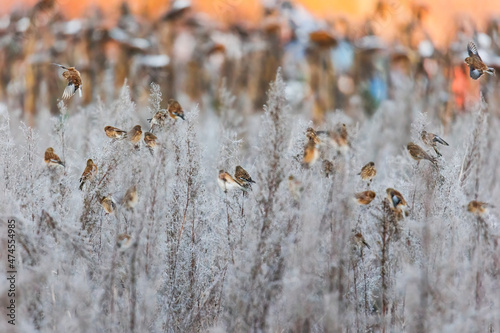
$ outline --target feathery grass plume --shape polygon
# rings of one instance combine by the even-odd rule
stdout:
[[[459,176],[460,186],[464,187],[472,171],[476,168],[476,175],[475,190],[469,188],[465,190],[470,194],[472,190],[477,195],[479,180],[481,153],[484,146],[485,136],[484,134],[487,129],[487,120],[488,116],[485,111],[487,106],[483,99],[478,108],[475,118],[474,125],[463,159]]]

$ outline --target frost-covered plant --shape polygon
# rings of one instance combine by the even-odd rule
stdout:
[[[134,103],[125,84],[116,100],[102,101],[74,110],[61,105],[61,114],[36,129],[17,123],[13,112],[1,114],[0,177],[0,225],[5,231],[7,219],[16,219],[18,311],[16,328],[24,332],[168,332],[361,331],[490,332],[499,330],[500,260],[498,249],[498,208],[494,201],[500,191],[497,173],[500,145],[495,101],[483,102],[470,112],[459,116],[444,128],[434,110],[441,101],[435,96],[412,103],[406,93],[412,89],[411,82],[378,109],[371,118],[357,119],[342,110],[327,114],[318,130],[333,131],[345,122],[350,144],[342,153],[330,144],[328,136],[322,138],[319,162],[306,169],[302,164],[306,128],[312,125],[300,104],[290,104],[286,98],[286,80],[279,71],[268,90],[267,101],[261,114],[234,115],[240,103],[226,87],[221,92],[221,112],[185,105],[186,120],[167,118],[164,125],[153,130],[159,146],[150,151],[142,140],[137,149],[127,140],[110,140],[102,130],[109,125],[128,131],[138,123],[146,133],[150,125],[146,120],[163,108],[160,85],[151,85],[149,107]],[[442,148],[437,169],[425,160],[418,163],[409,156],[405,145],[412,140],[433,155],[433,149],[423,144],[419,134],[423,129],[441,135],[451,146]],[[225,193],[217,186],[217,173],[221,168],[234,175],[235,166],[242,165],[257,183],[245,195],[240,189]],[[401,192],[408,205],[408,216],[396,215],[385,193],[389,187]],[[94,178],[79,191],[79,179],[90,157],[99,168]],[[378,173],[369,185],[358,176],[362,165],[374,160]],[[66,165],[50,167],[43,163],[44,150],[51,145]],[[377,193],[371,204],[362,207],[354,199],[354,194],[368,189]],[[486,213],[477,216],[466,210],[470,200],[489,202]],[[135,185],[139,199],[133,208],[125,205],[126,192]],[[112,197],[116,203],[115,212],[107,214],[100,202],[103,197]],[[334,171],[326,178],[322,161],[331,160]],[[353,235],[360,232],[370,248],[358,245]],[[5,300],[6,284],[0,284],[0,300]],[[131,237],[127,247],[121,243],[124,233]],[[11,329],[4,320],[0,322],[1,332]],[[1,231],[0,244],[5,249],[6,233]],[[0,275],[5,276],[5,265],[0,265]]]

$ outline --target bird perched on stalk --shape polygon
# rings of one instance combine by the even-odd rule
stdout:
[[[308,140],[308,141],[304,148],[303,160],[302,165],[305,167],[310,167],[318,160],[319,156],[319,150],[317,146],[318,145],[314,143],[314,140]]]
[[[76,91],[79,91],[80,98],[81,96],[82,79],[81,78],[80,72],[73,67],[66,67],[59,64],[54,63],[52,64],[58,66],[66,70],[62,74],[63,77],[68,83],[62,95],[62,99],[69,99],[74,95]]]
[[[122,200],[122,204],[129,210],[133,210],[133,209],[136,205],[138,202],[137,186],[134,185],[127,190]]]
[[[468,211],[474,214],[479,216],[485,213],[490,205],[487,203],[474,200],[469,202],[467,207]]]
[[[465,58],[465,63],[469,66],[470,70],[470,77],[475,80],[479,79],[484,73],[491,75],[495,75],[495,70],[485,65],[478,53],[476,45],[472,41],[468,43],[467,48],[469,56]]]
[[[369,191],[365,191],[358,193],[355,194],[355,197],[358,203],[362,205],[367,205],[371,203],[376,196],[376,193],[373,191],[367,190]]]
[[[102,197],[99,202],[101,202],[100,203],[108,215],[109,214],[113,214],[116,209],[116,203],[111,195],[110,195],[106,197]]]
[[[349,150],[350,146],[346,124],[341,124],[341,126],[337,128],[337,130],[330,133],[331,142],[334,147],[339,151],[343,153],[347,152]]]
[[[157,137],[153,134],[149,132],[145,132],[144,137],[144,141],[146,145],[149,149],[152,154],[153,152],[153,151],[157,146],[158,145],[156,141],[157,139]]]
[[[360,232],[357,232],[353,237],[353,239],[356,245],[360,248],[361,248],[364,246],[365,246],[369,249],[371,248],[365,240],[363,236]]]
[[[302,182],[298,180],[292,175],[291,174],[288,178],[288,188],[293,198],[296,202],[298,202],[301,196],[301,192],[303,191],[303,187]]]
[[[181,106],[177,101],[173,99],[169,99],[168,104],[168,108],[167,110],[171,118],[175,119],[180,118],[184,120],[185,120],[184,116],[184,112]]]
[[[436,149],[437,143],[443,144],[441,145],[449,146],[449,144],[436,134],[430,133],[425,130],[421,132],[421,138],[424,144],[428,146],[432,147],[438,156],[442,156],[442,154]]]
[[[127,132],[112,126],[106,126],[104,129],[107,137],[114,139],[119,140],[123,139],[127,137]]]
[[[228,173],[223,170],[219,170],[218,183],[219,187],[225,192],[223,193],[227,193],[228,190],[238,189],[242,189],[243,191],[243,187]]]
[[[127,234],[121,234],[117,236],[117,246],[121,252],[122,251],[123,251],[130,247],[132,244],[132,237]]]
[[[252,183],[256,183],[255,182],[251,177],[247,171],[240,166],[238,164],[235,169],[234,178],[236,182],[244,188],[248,190],[249,189],[251,189]]]
[[[369,185],[375,176],[376,176],[377,172],[374,162],[370,162],[363,166],[360,173],[357,174],[360,175],[362,180],[365,180],[370,182],[368,183]]]
[[[392,210],[399,214],[402,214],[403,217],[408,215],[407,208],[408,208],[407,203],[400,192],[392,188],[388,188],[386,189],[387,197],[388,199]]]
[[[325,176],[325,177],[329,178],[331,174],[332,176],[334,172],[334,165],[330,160],[326,160],[326,159],[322,161],[322,169]]]
[[[136,149],[138,146],[138,144],[142,136],[142,130],[140,125],[136,125],[127,133],[127,137],[131,143],[135,145]]]
[[[59,165],[64,167],[65,166],[63,162],[60,160],[59,156],[54,153],[54,149],[51,147],[50,147],[45,151],[44,158],[44,162],[49,166],[55,166]]]
[[[317,133],[313,128],[309,127],[306,131],[306,136],[310,142],[311,141],[312,141],[317,145],[321,144],[321,140],[319,138]]]
[[[152,118],[148,119],[147,119],[149,123],[150,121],[151,127],[150,126],[150,131],[152,134],[155,126],[159,127],[163,127],[167,118],[168,113],[165,111],[157,111]]]
[[[419,164],[422,159],[424,159],[429,160],[436,168],[436,159],[425,152],[421,147],[417,145],[412,142],[411,142],[407,144],[407,149],[410,155],[413,159],[418,161]]]
[[[96,165],[94,163],[92,159],[88,159],[87,162],[86,167],[80,179],[80,184],[79,189],[82,190],[85,183],[85,182],[90,181],[94,178],[96,174],[98,169]]]

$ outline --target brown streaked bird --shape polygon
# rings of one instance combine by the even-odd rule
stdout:
[[[410,155],[413,159],[418,161],[418,165],[422,159],[429,160],[434,166],[438,166],[436,164],[436,159],[425,152],[421,147],[417,145],[412,142],[411,142],[407,144],[407,149]]]
[[[474,200],[472,201],[470,201],[467,206],[468,211],[478,216],[483,214],[487,212],[487,208],[492,205],[490,205],[487,203]]]
[[[470,70],[470,77],[475,80],[479,79],[484,73],[488,73],[490,75],[494,75],[496,70],[485,65],[478,53],[477,48],[474,42],[470,41],[467,46],[467,49],[469,56],[465,58],[465,63],[469,66]]]
[[[44,162],[49,166],[55,166],[60,165],[64,167],[65,166],[63,162],[60,160],[59,156],[54,153],[54,149],[51,147],[50,147],[45,151],[44,158]]]
[[[144,135],[144,141],[146,145],[150,150],[152,152],[157,147],[158,143],[156,142],[157,138],[155,135],[149,132],[145,132]]]
[[[341,152],[345,153],[350,148],[350,144],[346,124],[341,124],[337,129],[336,131],[332,131],[330,134],[331,142],[334,147]]]
[[[127,133],[127,137],[131,143],[135,145],[137,147],[140,140],[141,140],[142,134],[142,130],[140,125],[136,125]]]
[[[392,188],[388,188],[386,189],[387,197],[391,205],[391,209],[403,215],[403,217],[408,215],[408,213],[407,209],[408,209],[407,203],[400,192]]]
[[[117,246],[120,251],[123,251],[130,247],[132,244],[132,237],[127,234],[119,234],[117,237]]]
[[[311,167],[318,159],[320,154],[317,145],[311,140],[309,140],[305,146],[304,149],[303,160],[302,165],[305,167]]]
[[[288,188],[292,196],[295,201],[299,201],[301,196],[301,192],[303,191],[303,187],[302,182],[298,180],[292,175],[291,174],[288,178]]]
[[[322,161],[322,169],[325,175],[325,177],[329,178],[331,174],[332,175],[333,175],[334,169],[334,165],[330,160],[326,160],[326,159]]]
[[[442,156],[442,154],[436,149],[437,143],[443,144],[441,145],[449,146],[449,144],[436,134],[430,133],[425,130],[421,132],[421,138],[424,144],[428,146],[432,147],[438,156]]]
[[[111,195],[107,195],[109,196],[103,197],[99,200],[100,203],[108,215],[109,214],[113,214],[116,209],[116,203]]]
[[[237,182],[235,180],[231,175],[223,170],[219,170],[218,180],[218,184],[219,186],[226,194],[228,190],[240,189],[243,190],[245,189]]]
[[[94,163],[92,159],[88,159],[87,162],[86,167],[79,181],[80,181],[80,185],[79,189],[82,190],[84,185],[87,181],[91,181],[95,176],[97,172],[98,168],[97,167]]]
[[[107,137],[114,139],[120,140],[126,138],[127,136],[127,132],[112,126],[106,126],[104,129]]]
[[[306,131],[306,137],[307,137],[309,141],[313,141],[315,143],[313,144],[320,145],[321,143],[321,141],[318,136],[316,131],[313,128],[309,127]]]
[[[151,127],[150,126],[150,131],[152,134],[155,126],[162,127],[165,125],[165,122],[167,118],[168,113],[165,111],[157,111],[152,118],[148,119],[147,119],[149,123],[150,121]]]
[[[256,183],[255,182],[251,177],[247,171],[240,166],[238,164],[235,169],[234,177],[235,181],[239,183],[243,188],[247,189],[251,189],[252,183]]]
[[[355,198],[359,204],[363,205],[367,205],[371,203],[374,199],[376,197],[376,193],[373,191],[368,190],[366,191],[365,191],[358,193],[355,194]]]
[[[360,248],[361,248],[364,246],[365,246],[369,249],[371,248],[365,240],[363,236],[360,232],[357,232],[353,237],[353,239],[356,245]]]
[[[361,172],[357,174],[360,175],[362,180],[369,181],[369,185],[375,176],[376,176],[377,172],[374,162],[371,161],[362,167]]]
[[[82,78],[81,80],[80,72],[73,67],[66,67],[59,64],[54,63],[52,64],[58,66],[66,70],[62,74],[63,77],[68,83],[62,95],[62,99],[69,99],[74,95],[76,91],[79,91],[80,98],[81,96]]]
[[[169,99],[168,104],[168,112],[171,118],[172,117],[173,119],[177,119],[178,117],[184,120],[185,120],[184,116],[184,112],[181,106],[177,101],[173,99]]]
[[[138,202],[137,186],[134,185],[129,188],[126,192],[122,200],[122,204],[124,205],[126,209],[131,210],[135,207]]]

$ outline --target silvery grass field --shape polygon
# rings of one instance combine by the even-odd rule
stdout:
[[[425,159],[418,164],[409,155],[405,146],[408,141],[420,142],[420,130],[442,131],[432,113],[421,111],[423,100],[410,100],[411,86],[401,89],[393,100],[383,103],[373,117],[356,122],[340,110],[329,114],[324,129],[345,122],[352,147],[343,154],[328,146],[320,148],[322,158],[331,159],[335,170],[326,178],[319,161],[307,169],[301,164],[308,118],[286,98],[287,85],[279,71],[270,84],[262,114],[242,117],[234,109],[234,97],[224,90],[220,115],[200,111],[196,104],[185,110],[186,121],[172,119],[156,132],[160,145],[153,154],[143,145],[137,150],[127,141],[113,141],[105,136],[103,126],[111,123],[123,129],[138,124],[148,127],[147,121],[160,107],[161,93],[157,85],[152,84],[149,107],[138,108],[130,99],[128,86],[124,85],[118,98],[110,104],[97,103],[72,114],[60,103],[60,116],[40,115],[39,128],[31,128],[11,117],[4,106],[2,110],[1,182],[2,246],[6,254],[8,218],[16,221],[17,308],[16,329],[22,332],[157,332],[233,331],[315,332],[353,331],[430,332],[496,332],[500,326],[500,262],[497,209],[494,205],[480,217],[467,211],[467,202],[476,199],[494,203],[500,192],[497,173],[499,145],[495,107],[483,101],[455,120],[445,138],[451,146],[442,148],[437,169]],[[218,169],[232,171],[236,165],[243,165],[257,183],[245,196],[241,190],[224,192],[217,184]],[[369,187],[378,195],[369,205],[358,205],[353,194],[369,188],[357,173],[371,159],[379,171]],[[409,204],[409,215],[400,220],[395,217],[385,193],[388,186],[399,190]],[[92,158],[99,169],[95,179],[80,191],[78,181],[87,158]],[[133,210],[122,208],[119,201],[131,184],[137,186],[139,201]],[[50,144],[66,163],[65,167],[47,167],[43,162],[43,152]],[[115,213],[107,215],[97,198],[111,194],[118,204]],[[129,233],[133,244],[124,250],[117,246],[117,235]],[[360,231],[370,248],[354,243],[353,234]],[[291,192],[289,176],[293,175],[299,188]],[[7,294],[6,283],[2,283],[2,303]],[[3,331],[11,330],[2,319]]]
[[[20,42],[28,48],[25,65],[7,56],[19,51],[2,49],[0,87],[0,279],[0,332],[445,332],[500,332],[500,282],[499,213],[500,106],[498,76],[484,76],[473,82],[463,61],[467,54],[467,42],[478,36],[461,38],[445,54],[421,55],[417,63],[392,48],[359,44],[360,36],[335,39],[311,34],[301,61],[291,59],[292,50],[281,48],[274,25],[254,40],[228,32],[234,39],[222,46],[195,49],[209,60],[189,63],[181,57],[146,57],[163,49],[146,50],[126,44],[114,63],[103,58],[83,64],[81,47],[71,55],[52,54],[61,64],[82,66],[83,98],[60,99],[66,83],[50,58],[30,42],[44,34],[42,25]],[[142,136],[136,147],[128,139],[117,140],[106,137],[105,125],[128,131],[139,124],[144,132],[151,131],[149,119],[159,112],[166,112],[168,99],[175,97],[182,105],[186,119],[167,117],[164,124],[153,128],[158,146],[149,150]],[[220,169],[234,175],[236,166],[242,166],[255,182],[252,187],[221,189]],[[164,42],[166,51],[175,49],[172,20],[181,20],[178,12],[162,21],[151,39]],[[450,145],[437,145],[441,156],[422,140],[422,131],[437,134]],[[356,60],[342,70],[335,51],[348,48]],[[78,189],[88,158],[96,164],[97,172]],[[46,148],[52,147],[65,166],[44,164]],[[406,147],[411,142],[420,146],[429,158],[416,161]],[[378,172],[371,181],[361,179],[361,169],[371,161]],[[367,204],[360,204],[356,194],[372,190],[376,196]],[[135,186],[138,198],[135,207],[127,206],[127,191]],[[464,102],[455,83],[473,91]],[[72,38],[64,37],[76,44],[102,36]],[[110,212],[102,204],[104,196],[116,204]],[[85,49],[92,57],[99,46],[97,42]],[[311,139],[309,127],[317,131],[317,142]],[[408,54],[418,49],[410,44]],[[392,188],[400,195],[387,194]],[[374,41],[370,34],[364,44]],[[315,158],[308,160],[310,148]]]

